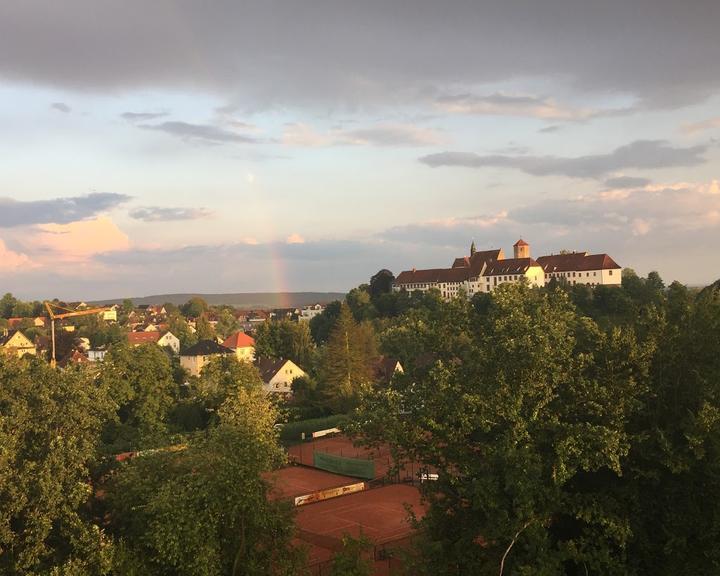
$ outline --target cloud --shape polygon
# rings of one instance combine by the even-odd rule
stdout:
[[[128,237],[117,226],[112,220],[104,216],[100,216],[92,220],[77,221],[64,224],[46,224],[35,227],[32,234],[26,234],[22,240],[24,249],[32,255],[34,260],[43,265],[51,268],[63,263],[79,263],[86,262],[93,256],[100,253],[127,250],[130,246]],[[59,272],[72,274],[72,269],[59,268]]]
[[[95,255],[93,260],[99,266],[112,272],[116,278],[125,279],[131,278],[134,286],[142,286],[143,293],[168,292],[167,278],[172,277],[173,285],[189,291],[214,292],[261,291],[346,290],[368,280],[379,269],[386,266],[400,267],[406,257],[407,247],[389,250],[385,243],[374,240],[367,241],[333,239],[289,244],[284,241],[265,243],[244,242],[212,244],[195,244],[177,248],[147,249],[138,248]],[[117,288],[109,282],[99,293],[107,297],[110,292],[117,293]]]
[[[686,124],[681,128],[683,132],[690,135],[713,129],[720,129],[720,117],[716,117],[705,120],[701,122]]]
[[[528,117],[557,120],[580,120],[587,119],[598,114],[598,111],[587,109],[580,109],[560,106],[551,98],[522,95],[509,95],[497,92],[487,95],[464,94],[440,96],[435,103],[438,108],[446,112],[458,114],[509,116]]]
[[[129,122],[144,122],[154,120],[168,115],[168,112],[125,112],[120,115],[123,119]]]
[[[429,244],[436,246],[451,247],[465,246],[471,237],[481,242],[492,244],[514,227],[514,223],[509,221],[507,211],[502,211],[495,214],[440,219],[393,227],[381,233],[381,238],[397,242],[425,246]]]
[[[50,108],[54,110],[58,111],[62,113],[70,113],[72,110],[72,108],[66,104],[62,102],[56,102],[51,104]]]
[[[204,208],[155,207],[140,207],[134,209],[129,212],[130,217],[134,219],[149,222],[193,220],[203,219],[208,217],[212,214]]]
[[[621,176],[610,178],[605,180],[605,184],[608,188],[615,189],[638,188],[645,187],[651,183],[650,179],[639,177]]]
[[[281,142],[285,145],[297,147],[315,147],[357,145],[364,146],[425,146],[436,145],[443,141],[441,137],[435,130],[408,124],[383,124],[370,127],[351,130],[335,129],[324,132],[319,131],[308,125],[299,123],[286,125]]]
[[[12,272],[23,269],[27,269],[35,267],[35,265],[26,254],[13,251],[8,248],[2,239],[0,239],[0,271],[8,272]]]
[[[7,79],[85,90],[143,90],[149,88],[189,89],[223,94],[236,106],[319,106],[397,102],[421,94],[426,87],[481,86],[524,78],[549,77],[591,94],[632,94],[652,105],[675,105],[700,100],[719,88],[720,68],[716,23],[720,20],[720,5],[712,0],[698,0],[697,9],[689,10],[680,2],[608,0],[601,3],[579,3],[573,0],[518,1],[492,0],[485,2],[416,0],[410,11],[402,0],[358,4],[352,0],[306,4],[291,1],[242,3],[221,0],[210,5],[193,2],[174,3],[127,0],[120,5],[84,0],[67,3],[30,0],[4,5],[0,26],[0,76]]]
[[[51,199],[51,200],[17,201],[11,198],[0,198],[0,227],[10,228],[35,224],[51,223],[64,224],[93,217],[100,213],[114,208],[131,199],[127,195],[112,193],[92,193],[84,196]]]
[[[138,127],[147,130],[159,131],[186,140],[209,144],[244,143],[259,143],[257,138],[241,134],[212,125],[194,124],[178,121],[168,121],[158,124],[142,124]]]
[[[293,233],[287,237],[286,242],[288,244],[304,244],[305,240],[302,236],[297,233]]]
[[[602,193],[570,199],[545,200],[541,203],[524,206],[510,211],[508,219],[525,224],[545,224],[572,229],[600,229],[609,234],[630,230],[633,235],[645,235],[652,229],[662,230],[664,234],[687,230],[711,229],[720,225],[720,183],[716,180],[709,182],[660,184],[650,185],[640,188],[622,190],[618,193]]]
[[[551,125],[546,127],[545,127],[538,130],[538,133],[548,134],[549,133],[553,133],[557,132],[562,129],[562,126],[558,125]]]
[[[420,158],[420,162],[434,168],[443,166],[477,168],[494,167],[514,168],[535,176],[560,175],[577,178],[599,178],[609,173],[629,168],[638,169],[655,169],[680,166],[685,167],[701,165],[706,160],[702,157],[707,148],[704,144],[685,148],[672,147],[667,141],[652,140],[638,140],[606,154],[601,154],[571,157],[520,155],[481,155],[465,152],[445,152],[428,155]]]

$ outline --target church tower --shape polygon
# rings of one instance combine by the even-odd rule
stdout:
[[[514,258],[518,259],[519,258],[530,258],[530,245],[522,239],[519,239],[514,245]]]
[[[476,252],[476,247],[474,241],[474,239],[471,244],[470,251],[470,256],[472,257]]]

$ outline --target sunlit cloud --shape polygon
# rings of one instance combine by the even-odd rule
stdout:
[[[441,144],[445,140],[440,133],[428,128],[407,124],[384,124],[352,130],[335,129],[327,131],[320,131],[308,125],[300,123],[286,125],[281,141],[285,146],[300,147],[354,146],[415,146],[420,147]]]
[[[293,233],[287,237],[286,242],[288,244],[303,244],[305,243],[305,239],[300,235],[296,233]]]
[[[0,238],[0,271],[7,272],[12,272],[34,268],[36,265],[26,254],[14,251],[8,248],[3,240]]]
[[[682,130],[685,134],[692,135],[709,130],[716,129],[720,129],[720,117],[716,117],[705,120],[701,122],[693,123],[683,125]]]
[[[93,255],[110,252],[126,250],[130,247],[130,242],[128,237],[109,217],[101,216],[93,220],[79,221],[66,224],[46,224],[37,226],[32,234],[27,235],[24,245],[25,250],[32,255],[35,260],[45,266],[62,268],[63,263],[78,263],[88,261]]]

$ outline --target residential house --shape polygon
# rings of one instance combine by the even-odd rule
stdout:
[[[390,382],[396,373],[403,374],[404,370],[399,360],[393,357],[382,356],[378,358],[373,367],[373,371],[375,376],[375,380],[380,383],[386,384]]]
[[[305,306],[300,312],[298,319],[299,321],[308,322],[316,316],[320,314],[324,311],[324,307],[320,304],[316,304],[311,306]]]
[[[111,321],[116,322],[117,320],[117,309],[118,308],[114,307],[112,308],[104,311],[100,313],[103,320],[106,321]]]
[[[27,354],[36,355],[37,351],[34,343],[27,338],[20,330],[6,332],[4,335],[0,336],[0,351],[14,356],[21,357]]]
[[[180,365],[192,376],[199,376],[205,364],[214,358],[226,355],[235,355],[234,351],[219,344],[212,340],[201,340],[201,341],[182,352],[180,356]]]
[[[104,359],[107,353],[107,349],[104,347],[99,347],[97,348],[88,350],[87,353],[88,360],[91,362],[100,362],[104,361]]]
[[[255,342],[253,338],[242,331],[238,331],[231,335],[222,342],[222,345],[234,351],[239,360],[251,363],[255,360]]]
[[[162,333],[158,331],[148,331],[146,332],[132,332],[127,335],[128,343],[132,346],[138,346],[144,344],[154,343],[162,347],[169,347],[176,355],[180,350],[180,342],[178,338],[169,331]]]
[[[256,365],[259,371],[264,384],[264,389],[267,394],[277,394],[285,396],[292,394],[292,380],[307,376],[306,372],[293,362],[287,359],[280,359],[276,360],[267,358],[261,358],[257,360]]]

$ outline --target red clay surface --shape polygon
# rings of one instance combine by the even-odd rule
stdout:
[[[377,544],[393,541],[409,536],[412,532],[405,505],[409,505],[418,517],[422,517],[425,511],[419,492],[413,485],[395,484],[315,503],[298,509],[296,520],[301,538],[307,542],[328,549],[336,549],[345,534],[355,537],[364,535]]]
[[[266,475],[266,479],[270,480],[274,485],[269,498],[273,500],[289,499],[323,490],[357,483],[359,479],[330,473],[322,470],[300,466],[290,466]]]

